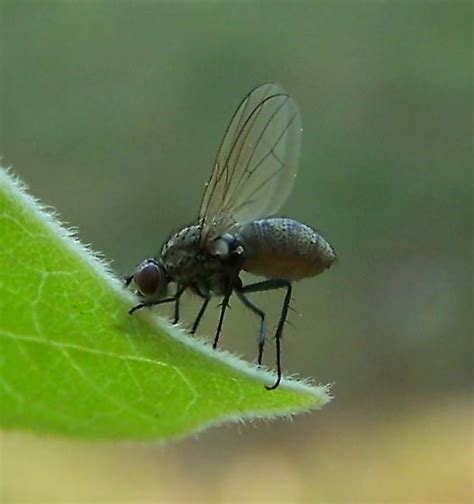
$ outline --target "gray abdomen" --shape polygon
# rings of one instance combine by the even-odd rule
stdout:
[[[317,275],[329,267],[335,260],[336,256],[333,248],[317,231],[306,225],[288,218],[269,218],[258,220],[245,225],[239,230],[239,236],[245,251],[245,259],[243,267],[246,271],[269,278],[275,278],[291,280],[296,280]]]

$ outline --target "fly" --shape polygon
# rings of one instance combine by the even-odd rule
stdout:
[[[267,330],[265,313],[248,295],[253,293],[278,289],[286,291],[275,335],[277,379],[267,390],[276,389],[281,382],[281,339],[291,299],[293,281],[317,275],[331,266],[336,257],[333,247],[315,229],[289,218],[273,217],[288,198],[296,175],[302,133],[300,113],[294,100],[277,83],[266,83],[252,90],[243,100],[232,117],[218,150],[213,171],[205,189],[198,217],[194,224],[183,228],[167,240],[158,256],[145,259],[126,280],[127,287],[133,282],[142,301],[130,310],[130,314],[144,307],[174,302],[174,324],[180,319],[180,297],[187,290],[197,294],[203,301],[190,332],[195,333],[213,295],[223,296],[219,319],[213,342],[213,348],[217,347],[230,297],[234,293],[260,320],[258,339],[258,364],[262,365],[263,353]],[[242,270],[264,277],[262,281],[244,285],[239,276]],[[169,283],[176,283],[176,290],[170,296]]]

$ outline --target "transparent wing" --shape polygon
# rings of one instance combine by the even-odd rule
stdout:
[[[300,148],[302,131],[300,113],[294,100],[277,83],[267,83],[256,88],[246,96],[234,114],[224,136],[218,151],[213,172],[206,188],[201,204],[199,217],[202,222],[210,226],[219,234],[237,224],[244,224],[255,219],[269,216],[277,212],[289,196],[295,179]]]

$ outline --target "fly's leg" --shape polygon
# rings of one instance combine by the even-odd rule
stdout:
[[[162,299],[156,301],[150,302],[146,302],[140,303],[128,311],[129,315],[131,315],[135,312],[145,307],[149,307],[161,304],[163,304],[171,302],[176,302],[177,298],[177,297],[176,293],[174,296],[166,297]]]
[[[277,375],[277,379],[272,386],[264,386],[268,390],[274,390],[279,386],[282,377],[281,364],[281,339],[284,325],[287,315],[291,299],[292,286],[290,282],[286,280],[269,280],[245,286],[240,289],[240,293],[248,293],[265,291],[283,288],[286,288],[286,292],[275,336],[276,344],[276,355]]]
[[[263,353],[265,341],[267,330],[267,326],[265,318],[265,312],[257,305],[243,293],[240,289],[236,289],[236,293],[239,298],[243,303],[246,306],[252,311],[260,317],[260,328],[258,340],[258,365],[262,364]]]
[[[234,261],[233,269],[229,277],[229,278],[224,295],[223,301],[221,305],[221,311],[217,328],[213,343],[213,349],[217,349],[218,342],[222,328],[223,323],[226,310],[229,305],[229,301],[231,296],[234,289],[240,289],[242,284],[242,283],[239,277],[239,272],[240,272],[243,259],[242,254],[243,250],[241,246],[236,250],[234,252]]]
[[[135,306],[128,311],[129,315],[131,315],[137,311],[145,307],[149,307],[157,305],[176,301],[175,296],[164,298],[163,299],[153,302],[146,302],[140,303]]]
[[[221,311],[217,328],[213,343],[213,349],[217,349],[218,342],[222,328],[223,323],[226,310],[229,305],[229,300],[233,291],[233,287],[231,283],[225,294],[223,301],[221,305]]]
[[[202,304],[200,309],[192,326],[191,331],[192,334],[196,334],[195,333],[197,329],[206,310],[210,300],[210,296],[206,297],[205,298],[203,304]]]
[[[132,273],[131,275],[127,275],[122,277],[124,283],[124,287],[129,287],[130,284],[134,276]]]
[[[179,284],[174,296],[167,297],[153,302],[146,302],[140,303],[135,306],[128,311],[129,315],[131,315],[135,312],[143,308],[175,301],[174,319],[173,322],[175,325],[179,319],[179,300],[185,289],[185,287]],[[128,287],[132,281],[134,275],[132,274],[124,277],[124,286]]]
[[[185,286],[181,285],[178,285],[174,298],[175,298],[174,316],[173,320],[173,324],[177,324],[179,320],[180,316],[180,298],[182,294],[183,294],[185,290]]]

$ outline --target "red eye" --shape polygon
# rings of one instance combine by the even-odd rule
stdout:
[[[135,273],[134,278],[136,284],[141,294],[145,296],[152,296],[158,293],[162,277],[160,269],[158,265],[152,262],[148,262]]]

